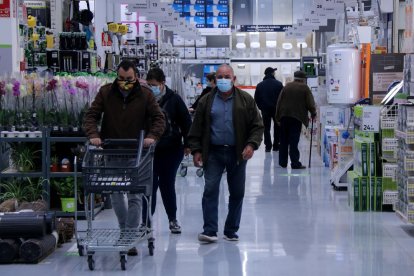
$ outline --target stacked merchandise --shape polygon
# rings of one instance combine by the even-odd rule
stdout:
[[[197,0],[193,1],[189,0],[174,0],[172,7],[176,12],[180,13],[180,16],[186,19],[187,23],[195,25],[198,28],[229,28],[229,0]]]
[[[353,166],[354,171],[348,171],[348,202],[351,208],[355,211],[382,211],[383,191],[384,187],[388,187],[389,183],[388,179],[382,177],[381,161],[379,157],[379,107],[375,106],[354,106],[354,114],[355,136],[353,143],[353,149],[354,153]]]
[[[383,168],[382,172],[383,178],[388,180],[386,181],[391,184],[383,188],[383,205],[393,205],[397,203],[398,197],[397,187],[396,180],[396,174],[398,166],[397,163],[397,150],[398,140],[395,136],[395,128],[397,120],[398,108],[398,104],[394,104],[390,106],[384,106],[381,110],[381,130],[380,134],[381,140],[381,155],[383,162]]]
[[[406,54],[404,57],[404,85],[403,90],[405,94],[412,96],[414,95],[414,54]]]
[[[53,213],[47,212],[25,212],[4,213],[0,213],[0,263],[9,263],[13,262],[30,263],[37,263],[55,250],[57,244],[58,238],[55,228],[55,217]]]
[[[399,105],[398,112],[398,118],[396,134],[398,138],[398,168],[397,172],[398,196],[397,211],[404,220],[414,223],[414,106],[410,105]]]

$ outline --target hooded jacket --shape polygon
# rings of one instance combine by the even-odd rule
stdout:
[[[258,84],[255,91],[254,98],[259,109],[263,112],[268,112],[274,114],[279,96],[283,88],[283,84],[279,81],[271,74],[268,74],[264,77],[263,81]]]
[[[255,150],[260,146],[262,139],[264,129],[263,122],[254,100],[248,93],[235,87],[233,87],[233,124],[235,133],[236,149],[239,161],[243,160],[242,155],[243,150],[247,144],[251,144]],[[198,152],[202,152],[203,164],[207,163],[210,145],[211,131],[211,111],[215,95],[219,93],[217,87],[200,99],[188,137],[189,143],[192,153]]]
[[[164,117],[151,91],[147,88],[140,85],[137,81],[128,96],[124,98],[115,80],[114,83],[102,86],[83,119],[83,128],[88,138],[115,139],[137,139],[141,130],[145,130],[146,138],[151,138],[158,141],[164,132],[165,124]],[[101,120],[101,132],[98,131],[98,125]]]

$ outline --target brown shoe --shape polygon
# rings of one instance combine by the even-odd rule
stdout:
[[[136,247],[132,247],[134,248],[129,249],[127,253],[128,256],[137,256],[138,254],[138,249],[137,251]]]

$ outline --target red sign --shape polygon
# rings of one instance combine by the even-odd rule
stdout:
[[[0,17],[10,17],[10,0],[0,0]]]

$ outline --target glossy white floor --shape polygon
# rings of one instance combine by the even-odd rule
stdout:
[[[140,244],[138,257],[128,257],[127,271],[120,271],[119,256],[115,253],[95,254],[96,268],[94,272],[89,271],[86,258],[77,256],[76,249],[73,244],[66,244],[38,265],[0,265],[0,275],[22,275],[28,272],[32,275],[81,275],[85,274],[114,275],[203,275],[207,276],[224,275],[355,275],[367,276],[390,275],[414,275],[414,226],[403,224],[394,213],[354,213],[347,207],[347,192],[334,192],[329,185],[329,170],[323,167],[315,151],[311,169],[294,171],[278,167],[278,153],[265,153],[263,147],[257,151],[247,167],[247,180],[239,242],[229,242],[222,239],[222,232],[218,242],[214,244],[200,244],[197,240],[197,235],[202,229],[201,197],[203,189],[203,179],[196,176],[194,168],[190,168],[186,178],[177,177],[178,217],[183,229],[182,235],[169,234],[166,216],[160,201],[154,218],[155,238],[155,255],[150,257],[145,243]],[[116,227],[115,219],[112,210],[105,210],[96,218],[96,224]],[[220,229],[222,230],[226,211],[227,191],[226,182],[222,182],[220,202]],[[302,145],[302,159],[308,161],[307,144],[305,140]]]

